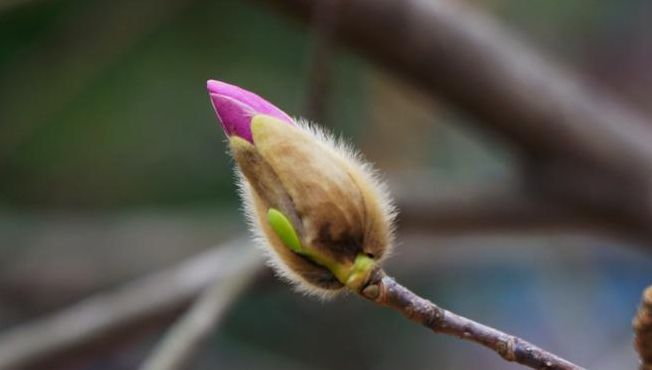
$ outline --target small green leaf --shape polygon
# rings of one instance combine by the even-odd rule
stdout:
[[[283,213],[276,209],[270,208],[267,213],[267,221],[277,235],[286,246],[296,253],[303,254],[304,252],[298,236],[291,222]]]
[[[276,209],[270,208],[267,213],[267,220],[269,224],[284,245],[294,252],[309,259],[331,271],[338,281],[354,290],[358,290],[368,278],[376,263],[372,258],[364,254],[358,254],[353,262],[339,262],[321,253],[317,250],[309,247],[304,248],[291,222],[283,213]]]

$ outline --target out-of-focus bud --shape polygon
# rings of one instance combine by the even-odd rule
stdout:
[[[252,142],[252,136],[250,127],[253,116],[257,114],[263,114],[271,116],[290,124],[294,124],[294,120],[284,112],[258,95],[231,84],[210,79],[207,83],[207,89],[209,93],[213,107],[222,126],[227,136],[231,136],[235,135]]]
[[[251,138],[236,132],[229,139],[231,152],[240,169],[242,194],[249,218],[270,257],[272,266],[301,290],[326,296],[345,287],[357,290],[366,282],[371,272],[386,255],[392,241],[394,211],[384,187],[374,176],[369,165],[361,162],[356,154],[324,133],[302,123],[288,125],[285,119],[265,114],[253,115],[248,126]],[[219,116],[221,110],[213,98]]]

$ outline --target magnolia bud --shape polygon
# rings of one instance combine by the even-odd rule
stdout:
[[[250,221],[271,258],[272,266],[301,290],[325,296],[346,286],[356,291],[363,285],[374,267],[385,257],[392,242],[394,211],[384,186],[374,176],[369,165],[361,162],[358,156],[349,149],[313,127],[287,119],[287,115],[256,95],[248,93],[266,103],[257,105],[251,100],[239,101],[238,97],[226,96],[223,101],[228,101],[231,107],[241,107],[245,113],[221,114],[221,100],[211,99],[229,139],[231,152],[240,170],[242,196]],[[254,110],[256,106],[271,106],[277,114],[269,115],[269,111],[259,113]],[[236,117],[237,123],[229,122],[227,117]],[[245,116],[253,116],[246,123]]]

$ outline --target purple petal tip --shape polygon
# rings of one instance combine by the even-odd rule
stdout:
[[[294,121],[284,112],[258,95],[234,85],[219,81],[213,80],[207,80],[207,87],[213,107],[222,126],[227,136],[237,135],[253,143],[251,131],[251,119],[258,114],[265,114],[276,118],[289,124],[294,124]]]

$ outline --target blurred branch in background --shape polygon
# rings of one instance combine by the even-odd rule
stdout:
[[[652,286],[649,286],[643,293],[641,304],[633,323],[635,334],[635,346],[639,354],[641,361],[640,370],[652,370]]]
[[[142,366],[142,370],[173,370],[186,368],[191,359],[212,333],[229,307],[246,288],[256,275],[258,257],[254,248],[240,248],[238,257],[234,260],[235,266],[242,265],[229,276],[221,276],[198,297],[192,306],[169,330]],[[232,269],[234,265],[229,265],[228,268]]]
[[[407,178],[403,176],[401,180],[391,181],[391,190],[396,196],[399,212],[399,222],[401,230],[435,234],[468,234],[490,232],[526,233],[535,231],[589,231],[598,233],[608,231],[618,234],[620,225],[607,219],[603,219],[580,208],[551,202],[530,196],[521,184],[509,179],[481,184],[461,186],[453,186],[426,179]],[[625,235],[626,239],[632,235]]]
[[[3,313],[0,317],[3,325],[11,322],[27,320],[59,308],[70,305],[83,297],[137,278],[148,272],[175,264],[203,251],[216,241],[225,240],[242,232],[241,217],[233,217],[232,210],[191,210],[187,209],[151,210],[106,211],[22,210],[17,212],[6,210],[0,211],[0,244],[3,248],[0,260],[0,303]]]
[[[312,48],[309,58],[308,91],[306,97],[305,117],[313,121],[326,125],[328,124],[328,120],[327,113],[332,91],[335,46],[332,39],[336,24],[334,24],[337,20],[337,9],[341,0],[327,0],[320,1],[314,9],[311,20],[312,42]]]
[[[434,94],[439,94],[458,107],[478,118],[477,123],[512,144],[532,167],[526,170],[527,174],[538,172],[539,166],[562,162],[582,172],[566,171],[553,188],[545,185],[528,190],[553,201],[577,206],[599,215],[613,211],[637,232],[652,240],[652,207],[650,203],[652,159],[652,124],[643,116],[548,60],[516,39],[495,22],[463,4],[446,1],[428,1],[355,0],[342,3],[338,10],[335,35],[337,39]],[[318,2],[307,0],[266,0],[305,21],[309,20]],[[579,176],[589,177],[580,187],[574,186]]]
[[[0,369],[37,368],[47,362],[51,364],[54,359],[69,359],[87,350],[99,342],[109,340],[114,336],[121,338],[134,336],[138,328],[145,328],[159,325],[170,320],[181,309],[186,306],[202,291],[219,279],[231,279],[243,270],[250,271],[260,264],[257,252],[242,240],[235,240],[209,250],[168,269],[144,277],[128,284],[117,290],[92,296],[69,308],[4,332],[0,337]]]

